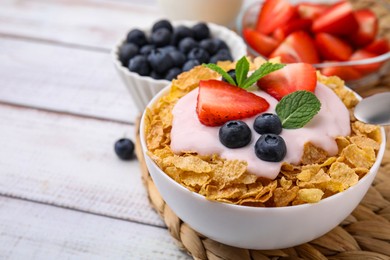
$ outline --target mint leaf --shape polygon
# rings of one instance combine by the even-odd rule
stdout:
[[[302,90],[304,91],[296,91],[290,94],[283,97],[277,105],[275,110],[280,119],[282,123],[282,127],[288,129],[295,129],[300,128],[307,124],[319,111],[321,107],[321,104],[317,97],[311,92]]]
[[[244,83],[238,85],[242,88],[245,89],[246,89],[253,85],[254,84],[261,78],[272,72],[280,69],[284,67],[286,65],[282,64],[276,64],[268,62],[267,62],[263,64],[250,76],[250,77],[246,79]],[[236,71],[236,75],[238,75],[237,70]]]
[[[237,85],[240,86],[242,85],[247,78],[247,76],[249,69],[249,63],[246,57],[244,55],[236,64],[236,69],[235,67],[236,75]]]
[[[237,86],[236,82],[234,80],[229,74],[220,67],[217,65],[213,63],[208,63],[210,64],[203,64],[201,65],[217,72],[218,73],[231,84],[235,86]]]

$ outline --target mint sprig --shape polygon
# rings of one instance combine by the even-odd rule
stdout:
[[[284,96],[276,106],[275,110],[280,119],[282,123],[282,127],[286,129],[295,129],[300,128],[307,124],[319,111],[321,107],[321,104],[317,97],[311,92],[302,90],[303,91],[296,91],[288,95]]]
[[[272,72],[280,69],[284,67],[284,64],[276,64],[268,62],[263,64],[255,71],[248,77],[249,67],[250,66],[247,59],[244,55],[239,61],[237,61],[235,69],[236,77],[237,82],[235,82],[233,78],[225,71],[217,65],[212,63],[207,64],[203,64],[203,66],[215,71],[221,75],[226,81],[235,86],[245,89],[247,89],[257,82],[261,78]]]

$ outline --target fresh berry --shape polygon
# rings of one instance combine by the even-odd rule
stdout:
[[[262,112],[268,109],[269,105],[265,99],[245,90],[222,81],[218,80],[208,80],[206,81],[200,81],[197,102],[197,107],[196,109],[198,117],[201,123],[208,126],[218,126],[232,120],[237,120],[250,117]]]
[[[134,29],[130,31],[127,36],[127,42],[129,43],[133,43],[137,45],[138,47],[142,47],[142,46],[147,44],[148,42],[146,36],[144,32],[138,29]]]
[[[279,162],[283,160],[287,152],[287,150],[286,145],[284,140],[281,136],[273,134],[262,134],[255,144],[255,153],[258,158],[264,161],[273,162]]]
[[[172,43],[173,45],[177,45],[181,40],[187,37],[189,37],[193,38],[193,31],[189,28],[183,25],[181,25],[174,28],[172,39]]]
[[[173,60],[169,54],[158,49],[154,50],[152,50],[150,54],[147,56],[147,60],[148,60],[151,67],[151,68],[159,74],[163,74],[171,68],[172,68],[174,64]]]
[[[212,41],[214,41],[215,45],[217,46],[217,50],[228,49],[229,49],[229,48],[226,43],[226,42],[218,38],[213,38]]]
[[[229,148],[238,148],[243,147],[250,143],[252,134],[250,129],[246,123],[242,121],[238,120],[233,120],[225,123],[219,130],[219,139],[221,143],[225,146]]]
[[[150,73],[150,77],[152,77],[152,78],[157,80],[164,79],[164,76],[160,74],[156,73],[158,72],[152,71]]]
[[[353,68],[362,74],[368,74],[376,71],[380,68],[382,64],[378,62],[377,63],[373,63],[361,65],[353,66]],[[358,50],[352,54],[350,58],[351,61],[355,61],[360,60],[373,58],[377,56],[377,54],[372,53],[365,50]]]
[[[182,70],[183,72],[188,71],[195,67],[196,66],[200,65],[199,61],[197,60],[189,60],[185,62],[182,68]]]
[[[311,28],[312,24],[312,20],[310,19],[294,19],[288,23],[276,29],[273,33],[273,38],[277,40],[279,42],[283,41],[285,38],[293,32],[298,31],[304,31],[309,32]]]
[[[171,23],[170,22],[170,21],[163,19],[164,20],[157,21],[152,27],[152,32],[154,32],[158,30],[159,29],[164,28],[168,30],[172,33],[173,31],[173,27]]]
[[[195,25],[192,28],[193,33],[195,40],[199,41],[210,37],[210,31],[208,25],[204,23],[199,23]]]
[[[139,54],[142,54],[146,56],[150,54],[151,51],[155,49],[155,46],[153,45],[147,44],[149,45],[145,45],[141,47],[139,52],[141,53]]]
[[[278,42],[274,39],[255,30],[250,28],[245,28],[243,31],[243,36],[246,41],[250,47],[258,53],[264,56],[268,56],[270,54],[275,50],[278,45]]]
[[[317,33],[322,32],[334,34],[339,35],[350,35],[356,32],[358,28],[358,23],[354,15],[352,6],[350,2],[346,1],[342,1],[336,4],[331,7],[324,13],[314,20],[312,28],[313,32]]]
[[[295,63],[291,64],[288,64],[281,69],[273,72],[265,76],[258,81],[257,85],[266,92],[278,100],[282,99],[284,96],[289,94],[298,90],[304,90],[314,92],[317,82],[317,77],[315,68],[311,64],[303,63]]]
[[[314,64],[319,62],[320,60],[315,46],[314,41],[309,34],[303,31],[292,32],[269,56],[271,58],[280,57],[282,63],[293,63],[302,62]]]
[[[148,76],[150,72],[150,67],[147,58],[143,55],[138,55],[130,59],[128,66],[129,70],[133,72],[137,73],[142,76]]]
[[[265,1],[257,19],[256,30],[265,35],[272,33],[275,29],[285,24],[290,20],[296,15],[296,11],[295,7],[290,4],[288,0],[268,0]]]
[[[134,148],[135,148],[134,144],[130,139],[126,138],[122,138],[115,142],[114,149],[116,154],[120,159],[125,160],[129,160],[133,158],[134,154]]]
[[[211,39],[205,39],[199,42],[199,46],[207,51],[210,55],[214,55],[218,50],[218,44],[215,40]]]
[[[329,5],[325,4],[311,3],[300,3],[302,4],[298,4],[297,9],[299,16],[302,18],[314,20],[315,19],[321,15],[328,9],[329,9]]]
[[[232,69],[227,72],[230,76],[231,76],[234,81],[235,82],[237,83],[236,75],[236,71],[233,69]],[[224,78],[221,79],[226,82],[228,81]]]
[[[269,133],[278,135],[280,134],[282,130],[282,126],[281,122],[279,118],[276,114],[268,113],[264,113],[256,117],[256,118],[253,126],[255,131],[260,134],[265,134]]]
[[[200,64],[209,62],[210,57],[207,51],[201,48],[194,48],[187,54],[188,59],[198,60]]]
[[[187,54],[193,49],[198,47],[199,45],[199,43],[192,38],[190,37],[186,37],[179,42],[178,47],[178,48],[182,53]]]
[[[220,50],[214,55],[210,58],[210,63],[215,63],[215,64],[219,61],[233,61],[233,59],[231,55],[229,50],[225,49],[221,49],[223,50]]]
[[[367,9],[361,9],[363,10],[358,10],[354,12],[355,17],[359,25],[358,30],[350,36],[350,40],[355,46],[359,47],[363,47],[372,42],[373,42],[377,34],[378,30],[378,20],[376,16],[371,10]]]
[[[325,60],[338,61],[345,61],[349,59],[352,54],[353,50],[351,46],[345,41],[341,39],[336,36],[326,33],[318,33],[315,37],[315,41],[316,45],[321,57]]]
[[[119,50],[119,58],[121,62],[124,66],[127,66],[130,59],[137,55],[139,50],[138,46],[132,43],[126,43],[122,45]]]
[[[169,45],[159,48],[159,50],[165,53],[169,53],[174,51],[178,51],[178,50],[175,46],[171,45]]]
[[[364,48],[364,50],[380,55],[381,55],[390,51],[390,46],[388,40],[385,38],[380,38],[378,39],[377,39],[370,44]]]
[[[155,45],[157,47],[161,47],[166,46],[170,43],[171,39],[171,33],[168,29],[164,28],[161,28],[152,33],[151,38],[151,43]]]
[[[167,80],[171,81],[172,80],[176,78],[177,78],[178,75],[182,72],[180,68],[174,67],[175,68],[171,68],[166,74],[164,78]]]
[[[176,50],[169,52],[169,54],[173,61],[174,67],[182,67],[183,65],[186,61],[186,56],[181,52],[177,50]]]
[[[345,66],[341,67],[341,66],[337,67],[328,67],[321,69],[321,73],[326,76],[337,76],[346,81],[356,80],[360,78],[361,78],[362,75],[355,69],[351,67]]]

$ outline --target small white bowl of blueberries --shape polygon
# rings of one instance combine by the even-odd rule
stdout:
[[[192,21],[171,21],[164,19],[156,22],[147,29],[141,29],[135,28],[130,30],[126,36],[117,43],[112,52],[116,69],[130,92],[133,99],[139,111],[142,112],[151,99],[181,73],[204,63],[216,63],[220,61],[231,60],[229,61],[237,60],[247,53],[246,46],[241,37],[229,29],[225,27],[211,23],[198,22]]]

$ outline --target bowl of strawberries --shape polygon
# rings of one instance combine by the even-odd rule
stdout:
[[[389,25],[390,13],[389,5],[382,1],[344,1],[266,0],[251,4],[241,13],[237,21],[237,28],[247,45],[249,53],[255,56],[261,56],[267,59],[271,58],[280,57],[281,62],[286,63],[306,62],[311,64],[327,76],[335,75],[345,80],[350,87],[357,89],[376,85],[382,76],[388,73],[390,69],[390,29]]]

